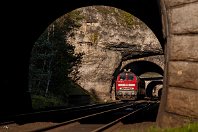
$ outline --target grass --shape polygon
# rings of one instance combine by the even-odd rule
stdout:
[[[134,129],[133,128],[121,130],[118,132],[198,132],[198,122],[196,122],[194,123],[187,124],[181,127],[169,128],[164,128],[164,129],[156,127],[157,126],[152,126],[147,129],[145,128],[141,128],[143,126],[139,126],[141,127],[137,129],[138,128]]]
[[[189,124],[188,124],[182,127],[170,128],[162,129],[154,127],[149,128],[148,132],[198,132],[198,122],[193,123]]]

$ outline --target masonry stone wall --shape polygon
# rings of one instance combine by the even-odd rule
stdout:
[[[165,75],[166,75],[162,98],[160,106],[159,113],[157,121],[160,127],[171,127],[180,126],[190,122],[198,121],[198,1],[196,0],[161,0],[163,7],[163,2],[165,5],[163,8],[163,22],[164,28],[166,32],[165,35],[167,39],[166,48],[166,65],[165,67],[166,71]]]
[[[136,59],[132,59],[124,61],[122,61],[122,64],[121,69],[125,67],[127,65],[134,62],[139,61],[147,61],[152,62],[157,65],[161,67],[163,70],[164,68],[164,55],[154,55],[156,56],[152,56],[144,57]]]

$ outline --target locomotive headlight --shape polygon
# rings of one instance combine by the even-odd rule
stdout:
[[[118,84],[118,86],[126,86],[126,84]]]
[[[120,96],[122,95],[122,92],[118,92],[117,95]]]
[[[135,84],[128,84],[128,86],[135,86]]]

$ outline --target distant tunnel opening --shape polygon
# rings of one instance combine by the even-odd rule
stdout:
[[[145,97],[149,97],[147,98],[151,99],[155,98],[158,99],[161,97],[163,85],[163,74],[164,72],[162,68],[158,65],[152,62],[148,61],[136,61],[132,62],[123,67],[120,71],[121,65],[116,69],[118,70],[114,72],[118,74],[114,74],[114,81],[112,82],[115,82],[119,73],[130,70],[132,72],[142,80],[145,82],[145,87],[144,85],[145,91]]]
[[[161,67],[154,63],[149,61],[136,61],[131,63],[130,63],[123,68],[122,67],[121,72],[125,70],[123,69],[131,69],[132,73],[133,72],[138,76],[142,75],[142,74],[150,72],[157,73],[163,76],[164,71],[163,70]]]
[[[147,85],[146,90],[146,96],[151,98],[156,97],[160,99],[161,97],[162,87],[163,89],[162,84],[163,86],[163,81],[152,81]]]

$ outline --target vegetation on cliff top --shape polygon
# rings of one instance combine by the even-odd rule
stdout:
[[[120,9],[114,8],[115,7],[101,6],[94,6],[97,10],[97,11],[103,15],[104,15],[104,18],[108,16],[109,15],[115,17],[118,22],[122,25],[127,26],[129,28],[136,28],[137,26],[142,28],[146,28],[146,25],[137,18],[131,14]]]

